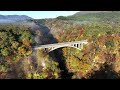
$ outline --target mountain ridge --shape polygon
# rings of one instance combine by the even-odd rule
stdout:
[[[95,13],[103,13],[110,12],[114,12],[112,11],[81,11],[79,12],[78,12],[72,15],[73,16],[77,16],[86,14]]]
[[[0,15],[0,22],[3,23],[1,22],[6,23],[7,23],[19,21],[29,20],[34,19],[26,15]]]
[[[119,21],[120,19],[120,11],[81,11],[79,12],[78,12],[70,16],[66,17],[68,20],[82,21]]]

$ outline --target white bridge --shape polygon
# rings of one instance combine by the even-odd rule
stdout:
[[[83,45],[87,44],[88,43],[87,40],[84,40],[80,41],[75,41],[71,42],[57,43],[51,44],[41,45],[34,48],[35,50],[40,49],[45,49],[45,51],[51,52],[52,51],[59,48],[66,47],[71,47],[75,48],[79,50],[82,50],[83,49]]]

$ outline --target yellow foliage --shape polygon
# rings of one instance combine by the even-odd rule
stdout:
[[[24,38],[23,43],[24,45],[29,46],[30,46],[30,41],[25,39]]]
[[[59,74],[55,72],[54,75],[56,77],[60,77],[57,75]]]
[[[33,75],[34,80],[35,79],[39,79],[38,78],[40,75],[39,74],[35,72]]]
[[[30,61],[31,60],[28,60],[28,64],[31,64]]]
[[[24,48],[20,47],[18,49],[18,53],[21,55],[23,55],[27,52],[26,51]]]
[[[99,60],[99,56],[95,56],[94,60],[93,58],[94,61]]]
[[[30,66],[30,69],[33,69],[33,66]]]
[[[106,47],[104,44],[103,48],[105,49]]]
[[[98,34],[98,36],[101,36],[101,34]]]
[[[69,60],[67,60],[67,67],[71,73],[72,72],[75,73],[80,72],[84,74],[86,74],[89,70],[91,67],[92,66],[86,63],[83,63],[83,62],[76,59],[69,58],[71,59]]]
[[[30,72],[29,74],[28,72],[27,79],[31,79],[32,76]]]

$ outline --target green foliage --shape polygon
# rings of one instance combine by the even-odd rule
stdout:
[[[20,66],[18,69],[17,64],[20,60],[22,62],[21,60],[24,58],[28,57],[32,52],[33,36],[32,38],[31,30],[27,27],[19,26],[12,24],[1,24],[0,27],[0,56],[2,59],[0,61],[0,68],[1,66],[0,70],[3,70],[1,71],[0,72],[1,73],[2,73],[0,78],[3,78],[5,76],[3,71],[6,71],[6,73],[9,77],[9,72],[13,71],[11,72],[14,73],[14,72],[18,73],[18,75],[14,74],[17,76],[16,78],[20,77],[22,74],[22,72],[18,70],[20,70]],[[7,71],[5,70],[6,68],[7,70]]]
[[[5,49],[1,49],[1,54],[4,56],[8,56],[10,54],[8,50],[8,48],[3,48]]]
[[[27,30],[29,29],[21,26],[11,25],[0,25],[0,55],[3,56],[8,56],[12,55],[17,56],[15,55],[20,55],[19,53],[21,50],[21,54],[25,56],[25,52],[29,52],[31,50],[32,40],[33,42],[32,36],[30,30]],[[23,41],[27,40],[26,41],[26,42]],[[23,45],[24,43],[24,47]]]
[[[4,65],[0,65],[0,72],[7,72],[8,68]]]
[[[67,17],[63,16],[59,16],[55,19],[63,20],[67,20]]]

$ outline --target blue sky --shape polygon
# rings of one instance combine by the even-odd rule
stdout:
[[[76,12],[80,12],[78,11],[0,11],[0,15],[27,15],[35,19],[49,18],[54,18],[58,16],[66,16],[75,14]]]

